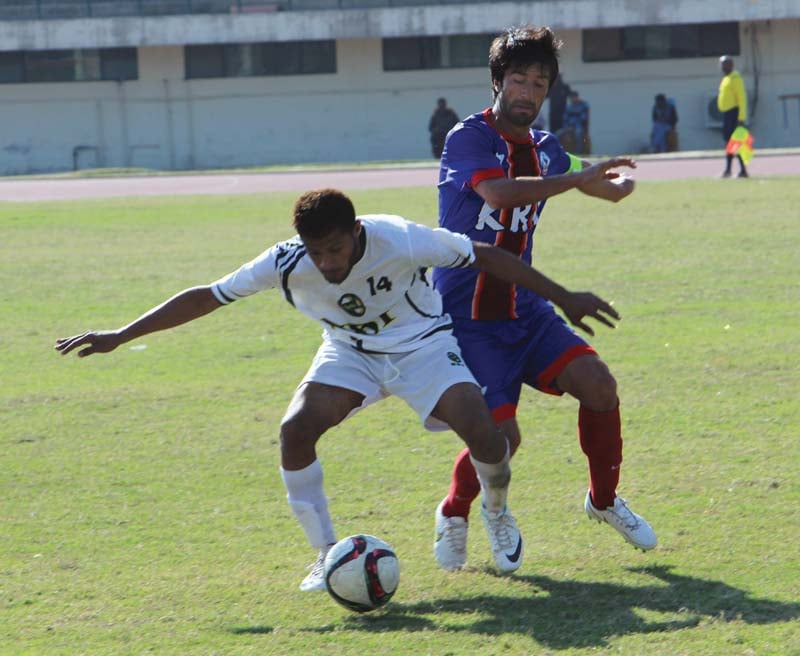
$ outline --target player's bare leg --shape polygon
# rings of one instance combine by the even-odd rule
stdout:
[[[309,381],[297,389],[281,423],[281,472],[291,509],[304,530],[311,546],[318,550],[317,560],[310,566],[310,571],[300,585],[302,591],[325,590],[323,570],[326,553],[336,541],[335,532],[328,508],[328,501],[324,492],[322,467],[316,455],[315,445],[324,432],[341,422],[353,409],[361,405],[364,396],[353,391]]]
[[[522,564],[523,542],[513,517],[507,509],[507,493],[510,480],[509,449],[507,440],[495,424],[478,387],[469,383],[461,383],[451,387],[443,395],[432,414],[448,423],[465,442],[469,449],[471,463],[477,474],[483,498],[482,515],[489,536],[496,565],[503,572],[514,571]],[[446,518],[438,508],[436,516],[436,535],[434,551],[437,561],[444,569],[459,569],[466,561],[466,520],[462,518]]]

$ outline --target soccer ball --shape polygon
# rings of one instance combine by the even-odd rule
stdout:
[[[324,572],[327,590],[334,600],[350,610],[357,612],[368,612],[384,605],[389,601],[397,589],[400,571],[398,559],[392,548],[387,543],[372,535],[359,534],[342,539],[331,548],[326,557],[324,565]]]

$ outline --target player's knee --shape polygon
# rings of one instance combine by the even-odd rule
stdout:
[[[569,383],[570,387],[567,391],[578,399],[582,405],[596,411],[608,411],[614,409],[618,403],[617,394],[617,382],[606,364],[597,357],[582,359],[581,363],[575,360],[576,365],[570,373]]]
[[[471,448],[476,447],[481,448],[490,442],[490,428],[476,422],[470,425],[460,428],[459,435],[466,444]]]
[[[295,415],[288,417],[284,417],[280,426],[280,440],[281,452],[284,454],[289,454],[304,450],[310,446],[313,447],[320,435],[319,429],[316,427],[302,415]]]
[[[497,463],[504,459],[510,448],[506,436],[493,423],[477,425],[468,435],[462,436],[469,447],[473,457],[483,462],[490,463]]]
[[[588,399],[589,403],[584,403],[596,411],[609,411],[614,409],[618,403],[617,388],[617,384],[616,380],[609,370],[607,366],[601,362],[602,367],[598,368],[595,373],[595,377],[588,394],[590,398]]]

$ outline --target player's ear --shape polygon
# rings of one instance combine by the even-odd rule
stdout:
[[[363,228],[361,221],[358,219],[356,219],[354,225],[353,232],[353,236],[355,237],[359,237]]]

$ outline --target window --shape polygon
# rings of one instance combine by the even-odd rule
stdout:
[[[25,81],[24,68],[24,52],[0,52],[0,83],[19,83]]]
[[[294,75],[336,73],[336,61],[335,40],[303,41],[239,44],[203,45],[185,46],[185,70],[187,79],[231,77]]]
[[[590,62],[703,57],[726,54],[735,55],[740,54],[739,25],[735,22],[721,23],[639,26],[619,28],[608,28],[588,29],[583,31],[583,61]]]
[[[95,49],[76,51],[75,64],[75,79],[82,81],[100,79],[101,74],[100,69],[100,51]]]
[[[488,53],[491,42],[496,35],[492,34],[437,36],[390,38],[383,40],[383,70],[388,71],[400,71],[451,68],[483,67],[488,65]]]
[[[71,81],[75,79],[75,63],[74,50],[50,50],[48,51],[37,51],[27,52],[25,58],[26,65],[25,69],[27,82],[56,82]]]
[[[100,79],[105,80],[131,80],[138,79],[138,69],[137,52],[135,48],[108,48],[99,51],[100,69]]]
[[[335,40],[311,42],[263,43],[253,50],[253,67],[257,75],[296,75],[320,73],[336,73],[336,65]]]
[[[441,68],[441,37],[404,37],[398,38],[384,39],[382,43],[383,55],[383,70],[388,71],[418,70],[427,69],[436,69]]]
[[[455,68],[470,67],[488,67],[489,53],[489,47],[497,34],[479,34],[475,35],[459,35],[447,37],[444,41],[447,46],[447,56],[444,61],[446,66]]]
[[[187,79],[196,78],[203,78],[224,77],[226,68],[224,46],[218,45],[204,45],[200,46],[188,46],[184,48],[185,58],[185,74]]]
[[[137,52],[136,48],[110,48],[104,49],[22,51],[0,53],[0,83],[33,83],[114,80],[129,80],[138,78],[138,67]]]

